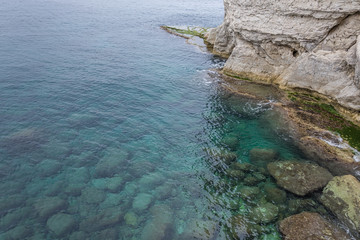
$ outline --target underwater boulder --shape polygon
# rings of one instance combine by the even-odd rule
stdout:
[[[237,170],[231,169],[230,168],[226,170],[227,177],[228,175],[230,178],[234,178],[235,179],[240,180],[244,178],[245,178],[246,174],[242,171],[241,170]]]
[[[181,239],[189,239],[203,240],[214,239],[216,233],[217,227],[217,223],[212,221],[207,220],[195,219],[190,219],[188,223],[184,233],[181,235]]]
[[[75,219],[71,216],[72,215],[61,213],[59,213],[55,215],[48,219],[47,223],[47,227],[57,236],[59,237],[70,234],[72,230],[73,230],[77,227]]]
[[[97,164],[95,168],[95,172],[94,177],[99,178],[111,177],[118,173],[123,173],[123,172],[126,167],[128,163],[128,152],[123,150],[115,149],[108,154],[103,157]]]
[[[276,160],[279,158],[279,154],[276,150],[272,149],[254,148],[250,150],[249,154],[250,162],[255,165],[258,166],[262,167],[266,167],[267,164]]]
[[[266,195],[265,197],[267,201],[278,204],[284,203],[286,200],[287,196],[285,191],[280,189],[275,186],[270,185],[266,185],[265,184],[264,189]]]
[[[34,204],[34,207],[37,213],[42,220],[46,221],[48,217],[67,208],[68,204],[67,201],[64,200],[58,197],[45,197],[47,198],[42,198],[37,200]]]
[[[80,197],[82,201],[88,204],[98,204],[104,201],[106,197],[106,195],[104,191],[91,187],[87,187],[81,191],[81,195]]]
[[[145,210],[149,207],[153,200],[153,196],[151,194],[143,193],[139,193],[134,199],[132,205],[133,209],[137,211],[141,211]]]
[[[22,239],[26,239],[30,237],[28,236],[31,236],[33,232],[33,230],[32,228],[28,226],[19,225],[6,232],[2,235],[0,235],[0,238],[6,240]]]
[[[140,240],[161,240],[172,239],[173,233],[174,235],[173,218],[173,212],[169,206],[161,204],[153,206],[150,210],[151,216],[151,218],[146,223],[145,227],[143,229]]]
[[[138,216],[133,212],[128,212],[124,215],[124,219],[126,224],[127,225],[131,226],[136,227],[138,223]]]
[[[279,161],[275,162],[269,163],[267,167],[270,173],[276,180],[278,185],[295,194],[302,196],[320,189],[326,185],[333,177],[329,171],[315,164],[302,162],[288,161]]]
[[[273,222],[277,219],[279,212],[279,210],[277,206],[271,203],[267,202],[261,202],[256,206],[252,208],[249,212],[249,219],[257,223],[263,223],[265,224]]]
[[[86,216],[80,223],[80,225],[79,229],[84,232],[90,233],[103,230],[107,228],[109,228],[118,224],[123,218],[123,211],[117,207],[114,207],[110,208],[104,209],[99,213],[95,215]]]
[[[317,239],[350,240],[351,238],[347,235],[345,231],[332,224],[326,220],[317,213],[307,212],[302,212],[302,213],[288,217],[280,222],[280,230],[283,235],[285,240],[296,240],[313,239]]]
[[[229,135],[225,136],[222,140],[222,144],[225,144],[223,145],[233,151],[236,150],[239,144],[239,138],[234,135]]]
[[[128,168],[128,171],[132,176],[137,178],[154,171],[156,167],[155,166],[152,162],[148,161],[133,161],[135,162],[131,162]]]

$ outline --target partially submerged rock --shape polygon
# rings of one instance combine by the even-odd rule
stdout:
[[[311,136],[307,136],[301,138],[298,144],[301,149],[307,156],[315,161],[320,165],[328,169],[335,175],[341,175],[348,174],[359,175],[358,171],[360,168],[360,163],[355,161],[353,152],[349,149],[344,149],[333,146],[318,138]]]
[[[317,213],[305,212],[299,214],[291,216],[285,219],[280,222],[280,230],[283,235],[285,240],[296,240],[315,239],[342,240],[351,239],[346,233],[346,232],[327,221],[323,218]]]
[[[289,191],[298,195],[303,196],[307,194],[320,189],[323,187],[331,180],[332,176],[327,170],[317,165],[309,163],[298,162],[292,161],[280,161],[268,164],[267,168],[272,176],[276,179],[278,185],[284,188]]]
[[[354,177],[350,175],[346,175],[344,176],[334,177],[328,184],[324,189],[320,201],[329,209],[356,234],[359,234],[360,230],[360,182]]]

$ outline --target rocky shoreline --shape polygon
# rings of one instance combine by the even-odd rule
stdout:
[[[353,110],[346,112],[342,106],[333,107],[334,102],[330,100],[321,94],[302,89],[277,89],[282,97],[279,101],[272,103],[273,109],[281,114],[283,125],[310,162],[286,161],[274,161],[274,157],[270,162],[263,163],[267,170],[276,180],[280,188],[299,196],[311,196],[315,198],[345,226],[350,230],[352,236],[348,235],[345,231],[335,226],[332,219],[327,219],[314,212],[302,212],[283,219],[278,225],[284,239],[306,239],[313,236],[324,237],[328,239],[356,239],[360,238],[360,183],[360,163],[356,135],[345,140],[341,136],[341,129],[346,128],[358,132],[358,126],[350,121],[356,119],[355,115],[347,114]],[[260,99],[262,98],[248,91],[244,84],[252,84],[278,86],[268,82],[262,82],[248,74],[246,77],[240,75],[231,76],[225,68],[218,71],[224,81],[222,86],[230,91],[248,98]],[[241,171],[233,164],[226,172],[236,179],[244,181]],[[238,222],[231,225],[230,229],[236,236],[237,228],[244,225],[243,220],[235,217],[233,222]],[[214,46],[208,44],[212,42],[208,40],[209,35],[204,34],[204,39],[211,52]],[[259,149],[256,154],[263,156],[270,154],[266,149]],[[176,27],[171,30],[176,32]]]

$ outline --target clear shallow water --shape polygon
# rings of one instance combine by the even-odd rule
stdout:
[[[223,15],[222,0],[192,1],[122,1],[71,1],[16,1],[3,1],[0,8],[0,189],[1,239],[247,239],[279,239],[276,220],[302,209],[319,207],[308,199],[301,199],[303,205],[294,203],[299,200],[289,194],[283,202],[274,204],[278,209],[277,217],[265,222],[250,214],[256,208],[271,212],[267,194],[274,182],[259,164],[246,172],[246,176],[257,175],[257,179],[239,181],[229,173],[228,166],[223,164],[229,153],[236,154],[238,162],[246,163],[251,162],[249,151],[254,148],[275,149],[283,159],[301,158],[301,153],[276,129],[276,116],[269,104],[239,97],[222,90],[218,83],[219,78],[206,69],[222,66],[222,60],[205,53],[160,29],[160,25],[189,25],[214,27],[221,23]],[[233,224],[241,224],[247,229],[239,231],[232,229]]]

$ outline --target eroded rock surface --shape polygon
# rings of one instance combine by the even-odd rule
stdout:
[[[302,196],[324,187],[333,177],[327,170],[317,165],[309,163],[298,162],[292,161],[281,161],[268,164],[268,169],[270,173],[276,180],[278,185],[295,194]]]
[[[222,25],[210,31],[206,36],[209,43],[213,44],[214,53],[229,57],[224,67],[224,72],[231,75],[235,75],[256,80],[275,83],[286,88],[303,88],[314,90],[335,100],[342,105],[349,108],[360,110],[360,91],[359,87],[360,69],[359,53],[360,17],[360,2],[349,0],[340,1],[334,0],[317,1],[257,0],[252,1],[240,0],[224,0],[225,12],[225,17]]]
[[[280,230],[284,236],[284,240],[293,240],[316,239],[326,239],[330,240],[347,239],[351,239],[343,230],[338,228],[334,225],[322,218],[318,213],[304,212],[299,214],[291,216],[285,219],[280,222]]]
[[[320,201],[338,217],[342,221],[356,234],[359,234],[360,230],[360,191],[359,193],[360,186],[360,182],[356,178],[351,175],[344,175],[346,176],[334,177],[324,189]]]

